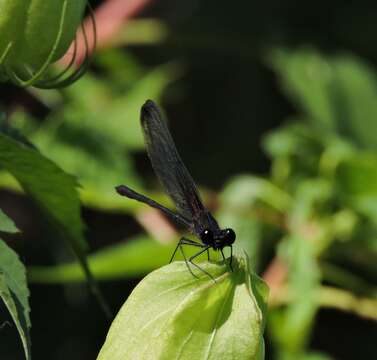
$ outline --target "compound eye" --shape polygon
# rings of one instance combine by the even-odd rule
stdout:
[[[227,245],[232,245],[234,242],[236,238],[236,235],[233,229],[229,228],[225,230],[225,240]]]
[[[202,231],[201,236],[201,240],[206,244],[211,244],[213,241],[213,234],[211,230],[207,229],[206,229]]]

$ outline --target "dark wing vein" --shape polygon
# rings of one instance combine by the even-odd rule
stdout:
[[[156,105],[149,99],[143,106],[141,110],[141,122],[144,134],[148,154],[155,172],[166,191],[171,198],[182,215],[193,223],[193,231],[198,234],[205,228],[208,228],[215,231],[218,227],[216,220],[211,215],[208,210],[204,207],[194,181],[183,163],[176,148],[166,123],[163,119]]]

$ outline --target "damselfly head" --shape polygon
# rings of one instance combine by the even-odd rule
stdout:
[[[226,246],[230,246],[234,243],[236,236],[235,232],[230,228],[228,228],[219,231],[215,233],[208,229],[203,230],[201,234],[200,233],[200,238],[204,244],[209,245],[214,249],[216,250],[224,248]]]

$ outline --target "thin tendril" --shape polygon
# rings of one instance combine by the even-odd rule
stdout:
[[[88,2],[88,5],[90,21],[93,33],[93,40],[92,44],[89,44],[87,32],[82,22],[80,27],[82,34],[85,47],[85,56],[83,62],[72,72],[68,74],[75,64],[78,54],[78,45],[79,37],[77,32],[73,43],[74,49],[68,65],[66,66],[54,76],[43,78],[43,77],[55,54],[63,34],[63,27],[66,16],[68,0],[65,0],[63,4],[58,33],[51,51],[43,65],[35,72],[25,65],[23,70],[18,69],[29,76],[28,80],[21,77],[20,72],[17,74],[15,70],[5,64],[4,65],[4,74],[12,81],[19,86],[26,87],[32,85],[40,89],[59,88],[66,87],[74,82],[84,75],[88,68],[90,63],[90,55],[96,47],[97,39],[97,35],[95,18],[93,9]],[[0,59],[0,64],[2,64],[8,54],[12,45],[10,42]]]
[[[4,62],[7,57],[8,56],[12,46],[13,46],[13,44],[11,41],[7,46],[5,50],[1,56],[0,61],[0,65]]]
[[[61,79],[64,74],[68,71],[68,67],[56,77],[40,81],[34,86],[44,89],[52,88],[60,88],[65,87],[71,84],[77,80],[84,75],[88,68],[91,60],[90,53],[93,52],[96,47],[97,38],[96,25],[93,8],[88,4],[89,11],[89,15],[91,20],[93,35],[93,43],[91,47],[90,47],[86,30],[83,24],[80,26],[83,36],[85,47],[85,54],[84,61],[80,65],[74,72],[64,79],[58,82],[55,81]],[[77,51],[75,51],[73,56],[70,62],[69,67],[73,64],[76,59],[77,55]],[[75,43],[75,50],[77,47],[77,40],[78,36],[76,34]]]

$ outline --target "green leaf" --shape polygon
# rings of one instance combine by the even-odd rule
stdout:
[[[228,267],[222,263],[201,263],[200,266],[214,276],[216,283],[201,271],[196,271],[198,278],[192,277],[184,262],[175,262],[151,273],[137,286],[119,312],[112,325],[97,360],[151,359],[156,360],[169,359],[262,359],[264,352],[263,332],[264,328],[265,304],[268,290],[264,283],[249,273],[247,259],[243,256],[234,259],[234,273],[227,272]]]
[[[354,142],[362,147],[377,150],[377,134],[371,130],[375,125],[375,120],[377,116],[377,78],[375,70],[354,56],[348,55],[346,56],[339,56],[334,59],[334,74],[335,78],[334,83],[334,101],[338,115],[338,127],[341,133],[351,138]]]
[[[305,119],[295,118],[294,122],[290,122],[268,133],[263,137],[263,146],[268,155],[273,158],[272,171],[272,179],[286,190],[290,189],[293,190],[302,178],[312,177],[317,176],[318,168],[321,163],[321,156],[328,143],[334,143],[334,135],[329,136],[327,132],[315,128],[308,123],[304,123]]]
[[[314,50],[305,48],[296,51],[278,50],[271,51],[267,60],[280,77],[281,83],[288,96],[294,100],[307,115],[324,129],[330,129],[335,130],[336,126],[336,115],[330,94],[333,77],[331,66],[328,61]]]
[[[344,136],[363,148],[377,150],[377,134],[370,130],[374,125],[374,120],[377,116],[377,76],[373,68],[354,56],[349,54],[327,57],[312,49],[304,48],[295,51],[279,50],[270,51],[269,62],[280,77],[283,88],[287,94],[301,109],[315,127]]]
[[[15,225],[12,219],[10,219],[0,208],[0,231],[10,233],[15,233],[19,232],[18,228]]]
[[[76,187],[77,185],[75,178],[62,170],[52,162],[44,157],[37,151],[22,144],[0,133],[0,165],[15,177],[25,191],[34,201],[43,212],[62,239],[66,240],[70,244],[82,267],[85,273],[91,289],[106,313],[106,305],[92,277],[85,258],[85,253],[87,245],[83,235],[84,226],[80,214],[80,203]]]
[[[97,53],[94,59],[96,65],[105,71],[108,79],[111,83],[113,88],[131,86],[136,83],[143,76],[144,72],[143,68],[139,61],[138,57],[130,50],[122,49],[120,52],[120,48],[113,47]]]
[[[263,139],[263,146],[266,152],[273,158],[280,157],[286,157],[291,156],[302,157],[307,160],[308,156],[312,157],[324,149],[321,142],[326,138],[326,134],[318,130],[307,124],[303,123],[302,119],[294,119],[295,121],[286,124],[267,133]]]
[[[327,205],[333,195],[333,188],[331,182],[324,178],[314,178],[300,181],[295,191],[295,196],[293,208],[291,215],[290,226],[294,232],[300,233],[300,226],[305,226],[306,222],[310,221],[312,217],[316,214],[321,207]]]
[[[147,98],[158,100],[161,96],[164,88],[179,76],[180,70],[176,64],[167,64],[156,68],[147,73],[136,82],[133,85],[128,91],[118,92],[110,92],[111,84],[107,87],[105,83],[99,81],[95,78],[87,75],[78,82],[68,88],[64,89],[64,92],[71,100],[64,110],[64,116],[66,121],[71,125],[75,124],[78,127],[85,129],[91,133],[95,132],[108,140],[112,146],[123,146],[129,149],[138,150],[144,147],[143,135],[140,126],[140,108]]]
[[[244,175],[242,176],[237,176],[227,185],[222,194],[222,200],[226,205],[235,209],[241,209],[250,208],[258,200],[278,211],[284,212],[290,207],[291,199],[289,195],[285,192],[266,179],[261,178],[249,175]]]
[[[11,249],[0,239],[0,295],[12,317],[15,323],[21,339],[25,354],[26,359],[31,359],[31,344],[29,331],[30,331],[31,324],[29,315],[30,311],[28,299],[29,293],[26,280],[25,269],[23,265],[20,261],[17,254]]]
[[[169,63],[158,67],[149,72],[144,76],[127,92],[123,95],[116,98],[108,108],[106,114],[103,114],[101,120],[105,117],[112,120],[106,124],[106,131],[110,131],[113,139],[133,150],[139,150],[144,148],[144,141],[140,125],[140,108],[147,98],[153,99],[159,101],[165,88],[180,76],[181,70],[177,64]]]
[[[90,151],[81,147],[66,143],[50,136],[46,133],[39,132],[38,137],[35,141],[40,149],[51,159],[60,165],[66,171],[77,176],[82,186],[80,189],[80,197],[85,205],[100,209],[104,209],[108,208],[113,209],[118,207],[120,203],[124,203],[116,193],[113,187],[126,181],[129,186],[134,187],[140,183],[139,179],[134,169],[131,157],[126,153],[115,147],[111,150],[109,147],[109,141],[93,141],[98,144],[97,150]],[[83,134],[78,141],[82,147],[85,138]],[[86,140],[88,140],[88,132],[86,132]]]
[[[0,165],[13,175],[21,185],[25,192],[29,194],[37,204],[46,214],[60,232],[63,237],[70,241],[74,249],[78,249],[82,250],[86,249],[86,245],[83,235],[84,226],[81,220],[80,211],[80,204],[76,189],[77,185],[76,181],[71,175],[67,174],[51,161],[42,156],[39,152],[20,143],[0,133]]]
[[[167,264],[176,245],[176,243],[168,245],[160,244],[144,236],[131,239],[126,242],[107,247],[87,256],[90,269],[97,280],[102,280],[117,279],[127,277],[135,277],[143,275],[161,266]],[[28,275],[29,281],[37,283],[55,283],[80,282],[85,280],[85,275],[78,263],[69,263],[55,266],[34,266],[28,267]]]
[[[359,153],[360,154],[340,163],[336,172],[336,179],[342,199],[372,219],[377,218],[377,158],[375,154]]]

